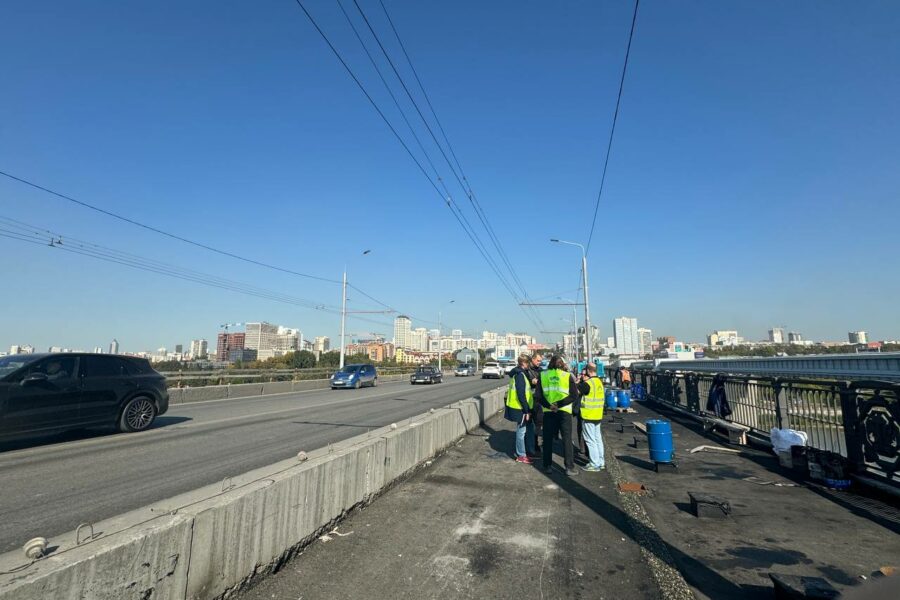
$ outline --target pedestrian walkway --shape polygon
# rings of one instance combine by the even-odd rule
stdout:
[[[607,472],[581,474],[572,480],[561,473],[558,456],[554,474],[546,476],[535,466],[516,463],[512,458],[515,431],[510,423],[496,417],[407,480],[379,497],[373,504],[343,521],[335,532],[313,543],[299,556],[240,596],[246,600],[279,599],[433,598],[600,599],[653,599],[662,597],[634,535],[629,516],[619,506],[617,493]]]
[[[695,423],[650,405],[636,404],[637,414],[608,414],[603,426],[608,471],[565,477],[558,452],[554,454],[554,472],[546,476],[537,465],[518,464],[513,459],[514,425],[496,417],[360,511],[355,513],[269,577],[237,596],[246,600],[281,599],[433,598],[596,599],[738,600],[774,596],[770,573],[822,578],[841,592],[869,584],[876,569],[900,565],[900,514],[895,504],[872,497],[829,491],[796,478],[765,451],[744,447],[737,453],[688,452],[699,445],[726,446],[705,435]],[[672,472],[655,472],[645,444],[634,448],[632,422],[662,417],[672,422],[678,468]],[[733,512],[725,519],[698,518],[691,513],[688,491],[716,495],[728,500]],[[644,487],[636,492],[621,491],[628,483]]]
[[[696,598],[740,600],[774,596],[769,573],[819,577],[841,592],[871,581],[873,572],[884,566],[900,566],[900,513],[895,500],[865,494],[832,491],[803,479],[779,465],[775,455],[764,449],[734,446],[703,433],[700,423],[658,405],[638,404],[637,415],[610,416],[604,426],[607,453],[616,456],[623,479],[642,484],[650,491],[639,499],[674,565],[689,583]],[[632,422],[661,417],[672,422],[678,470],[657,473],[644,443],[634,448],[634,437],[644,437],[630,426]],[[732,512],[726,519],[698,518],[692,513],[688,491],[716,496],[729,502]],[[739,450],[740,454],[690,450],[702,445]],[[612,418],[622,423],[621,433]]]

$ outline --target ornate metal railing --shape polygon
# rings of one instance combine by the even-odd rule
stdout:
[[[788,428],[806,432],[810,448],[843,456],[852,472],[873,476],[900,488],[900,384],[880,381],[847,381],[786,377],[778,377],[637,369],[633,372],[634,380],[642,385],[650,398],[700,416],[708,415],[707,404],[714,378],[718,376],[724,383],[726,397],[732,412],[727,420],[747,427],[757,436],[768,437],[771,428]]]

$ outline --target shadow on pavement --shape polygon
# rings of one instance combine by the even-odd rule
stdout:
[[[662,562],[681,573],[688,582],[710,598],[749,599],[759,597],[759,589],[745,589],[731,582],[693,557],[684,553],[666,542],[656,531],[634,519],[620,508],[608,502],[580,483],[577,479],[565,476],[556,464],[553,473],[544,475],[562,489],[618,529],[622,534],[632,539]],[[492,428],[486,423],[481,426],[493,437],[503,432]],[[593,474],[582,471],[578,477],[589,477]],[[535,468],[540,464],[536,461]]]
[[[806,488],[840,506],[856,516],[864,518],[885,528],[896,534],[900,534],[900,511],[896,507],[896,499],[881,492],[861,486],[855,486],[851,492],[836,492],[809,481],[793,470],[782,467],[774,455],[761,452],[747,452],[741,457],[795,484]],[[719,439],[705,433],[701,425],[693,419],[658,402],[652,402],[647,405],[671,421],[703,437],[717,441]],[[636,464],[625,456],[618,456],[620,461]]]
[[[85,428],[47,435],[31,437],[13,441],[0,443],[0,453],[11,451],[91,439],[130,435],[126,433],[121,433],[111,428]],[[148,431],[155,430],[179,424],[193,419],[189,417],[179,416],[161,416],[156,419]]]

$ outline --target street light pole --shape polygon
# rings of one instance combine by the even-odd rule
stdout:
[[[585,315],[584,319],[585,323],[584,347],[587,361],[590,362],[592,358],[592,345],[590,339],[591,335],[589,299],[588,276],[586,254],[586,249],[583,244],[553,238],[549,241],[574,246],[581,248],[582,254],[582,269],[584,297]]]
[[[340,356],[339,367],[342,371],[344,367],[345,361],[345,331],[346,313],[347,291],[347,280],[346,265],[344,268],[342,283],[342,301],[341,322],[340,345]]]
[[[441,344],[442,338],[442,308],[439,312],[439,320],[438,351],[438,370],[442,372],[442,348]],[[451,304],[455,302],[455,300],[450,300],[447,305]]]
[[[340,358],[339,363],[341,371],[343,369],[345,362],[345,327],[347,311],[346,309],[347,299],[347,268],[345,263],[342,281],[342,299],[340,345]],[[362,252],[363,256],[367,255],[372,251],[368,249]]]

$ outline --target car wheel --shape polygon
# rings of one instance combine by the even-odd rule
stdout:
[[[359,380],[358,379],[354,386],[354,389],[360,389],[361,385],[361,381]]]
[[[118,427],[121,432],[137,432],[146,430],[151,426],[157,414],[157,410],[156,406],[152,400],[145,396],[139,396],[128,401],[123,409],[119,419]]]
[[[378,383],[377,377],[375,378],[374,378],[372,383],[372,387],[377,387]]]

